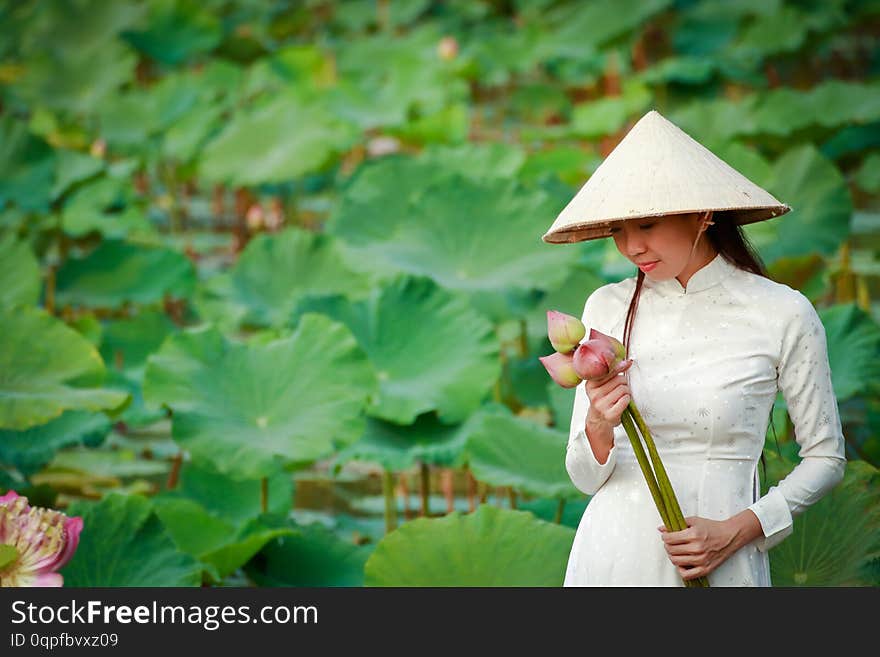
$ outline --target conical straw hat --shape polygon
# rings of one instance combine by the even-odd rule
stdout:
[[[651,110],[637,122],[562,211],[541,239],[548,243],[569,243],[611,236],[609,230],[615,222],[644,217],[714,210],[716,219],[731,220],[740,225],[764,220],[787,213],[791,208],[749,180],[656,111]]]

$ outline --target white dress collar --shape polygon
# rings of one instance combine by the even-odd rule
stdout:
[[[719,252],[714,259],[692,274],[685,289],[676,277],[661,281],[655,281],[645,274],[644,286],[664,296],[679,296],[690,295],[707,289],[719,283],[738,269],[734,264],[728,262]]]

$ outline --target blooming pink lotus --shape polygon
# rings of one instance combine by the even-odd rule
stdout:
[[[549,356],[539,357],[539,359],[555,382],[564,388],[572,388],[577,386],[582,380],[573,367],[573,355],[555,352]]]
[[[589,380],[605,376],[626,358],[626,350],[624,345],[614,338],[591,328],[589,340],[579,345],[574,353],[572,365],[579,378]]]
[[[69,517],[62,513],[54,510],[29,506],[27,498],[12,491],[0,497],[0,587],[62,587],[64,578],[57,571],[69,561],[77,548],[83,524],[82,517]]]
[[[555,350],[560,353],[565,354],[572,352],[583,338],[586,332],[586,328],[578,318],[558,311],[547,311],[548,331],[548,336],[551,343]]]

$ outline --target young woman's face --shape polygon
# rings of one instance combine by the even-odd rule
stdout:
[[[638,266],[644,264],[656,262],[652,267],[640,267],[645,274],[655,280],[667,280],[678,276],[686,267],[692,259],[692,249],[699,233],[701,213],[692,213],[623,221],[610,229],[616,246],[622,255]],[[700,255],[705,247],[702,242],[706,239],[704,235],[693,257]]]

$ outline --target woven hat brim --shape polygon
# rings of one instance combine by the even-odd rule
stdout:
[[[791,210],[788,206],[725,162],[655,110],[651,110],[639,120],[605,159],[561,212],[541,239],[548,243],[564,243],[610,236],[609,229],[617,222],[646,217],[656,217],[713,210],[721,216],[727,212],[739,224],[751,223],[782,215]]]
[[[732,221],[738,225],[745,225],[781,216],[790,211],[791,207],[785,204],[755,208],[710,208],[684,209],[674,212],[648,213],[608,220],[599,223],[573,224],[557,230],[545,233],[542,237],[542,242],[555,244],[572,243],[608,237],[612,237],[611,228],[625,221],[653,217],[660,217],[681,214],[688,214],[713,210],[715,219],[723,221]]]

